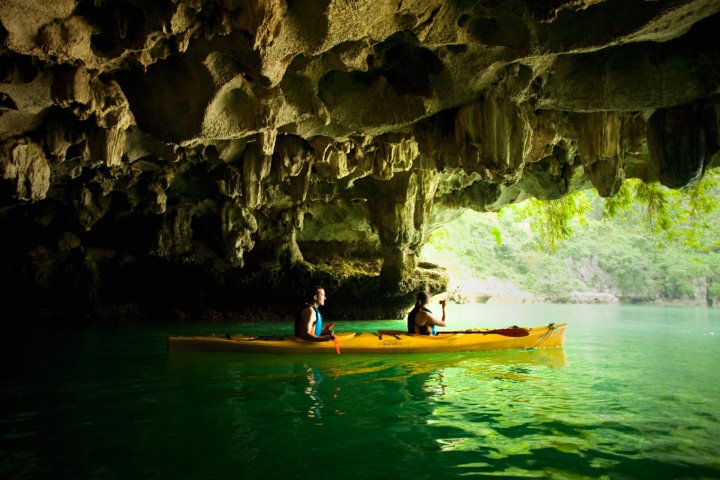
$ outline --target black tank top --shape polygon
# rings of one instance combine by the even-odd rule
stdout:
[[[407,323],[407,329],[409,334],[415,334],[415,317],[420,310],[421,309],[413,309],[408,316]],[[425,335],[430,335],[431,331],[426,324],[422,326],[418,326],[420,334]],[[431,310],[425,307],[422,307],[421,310],[432,314]]]

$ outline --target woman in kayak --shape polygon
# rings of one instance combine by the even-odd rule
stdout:
[[[427,307],[430,300],[430,295],[425,291],[420,291],[417,296],[417,300],[415,306],[409,314],[407,321],[408,333],[412,334],[433,335],[437,335],[436,326],[446,326],[445,299],[439,302],[442,309],[442,318],[438,318]]]

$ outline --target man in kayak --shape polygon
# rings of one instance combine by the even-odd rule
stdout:
[[[446,326],[446,313],[445,309],[446,301],[441,299],[440,303],[442,310],[442,319],[435,316],[427,306],[430,300],[430,295],[425,291],[420,291],[417,296],[417,300],[415,306],[408,315],[407,324],[408,333],[412,334],[433,335],[437,335],[436,326]]]
[[[296,318],[295,325],[295,336],[311,341],[321,342],[333,340],[334,336],[332,329],[332,323],[323,328],[323,317],[318,308],[325,304],[326,296],[323,286],[315,286],[309,291],[307,302]]]

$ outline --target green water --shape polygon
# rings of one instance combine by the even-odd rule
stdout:
[[[411,355],[270,356],[235,354],[166,353],[167,334],[243,332],[284,333],[292,329],[288,324],[133,326],[79,330],[30,331],[2,339],[3,373],[0,383],[0,478],[145,479],[343,478],[450,478],[463,476],[569,478],[720,478],[720,312],[706,309],[588,306],[449,306],[451,328],[539,325],[552,321],[569,323],[565,348],[518,352]],[[401,327],[397,322],[336,322],[337,331]]]

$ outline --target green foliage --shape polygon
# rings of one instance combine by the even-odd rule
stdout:
[[[439,227],[432,232],[428,239],[428,244],[439,250],[444,249],[448,239],[449,234],[447,228],[443,227]]]
[[[582,289],[583,285],[578,279],[568,273],[566,264],[549,255],[536,251],[527,252],[522,259],[525,265],[526,277],[522,281],[524,289],[537,294],[557,299],[561,299],[567,296],[569,292]]]
[[[531,228],[547,246],[548,250],[554,251],[558,243],[571,237],[574,232],[575,224],[586,225],[587,221],[586,216],[590,210],[590,202],[584,192],[576,192],[556,200],[542,201],[533,199],[525,202],[517,211],[530,220]]]
[[[497,245],[498,246],[502,246],[502,235],[500,230],[497,226],[493,226],[490,231],[491,235],[495,238]]]
[[[679,191],[670,190],[655,184],[648,185],[636,180],[625,181],[619,193],[611,199],[602,199],[593,191],[580,192],[552,202],[533,201],[503,209],[499,215],[468,211],[433,233],[422,254],[429,260],[447,267],[454,278],[495,278],[552,301],[563,301],[574,291],[592,291],[613,292],[626,301],[677,300],[692,298],[703,301],[703,296],[720,300],[720,213],[717,208],[719,189],[717,172],[709,172],[701,182]]]
[[[657,183],[646,184],[636,179],[626,180],[615,198],[606,199],[603,215],[605,219],[613,219],[623,214],[630,218],[640,219],[648,232],[656,237],[660,245],[676,242],[680,242],[691,248],[700,249],[708,249],[701,242],[702,236],[710,227],[706,219],[716,210],[718,203],[716,193],[720,172],[716,169],[708,171],[702,180],[693,185],[681,190],[674,190],[664,187]],[[718,245],[713,240],[712,245]]]
[[[603,199],[602,218],[606,220],[621,218],[643,225],[648,234],[655,238],[659,247],[671,243],[680,242],[692,248],[705,249],[709,247],[700,242],[703,235],[710,227],[706,220],[716,209],[718,204],[716,193],[720,172],[716,169],[708,171],[700,182],[681,190],[672,190],[656,182],[647,184],[637,179],[626,180],[615,197]],[[529,220],[533,231],[536,232],[544,247],[553,252],[560,243],[570,238],[575,231],[575,227],[587,225],[588,215],[593,213],[591,198],[597,197],[595,193],[583,192],[576,192],[557,200],[543,201],[533,199],[526,202],[519,207],[512,207],[525,218]],[[720,246],[718,241],[712,240],[711,246]]]

